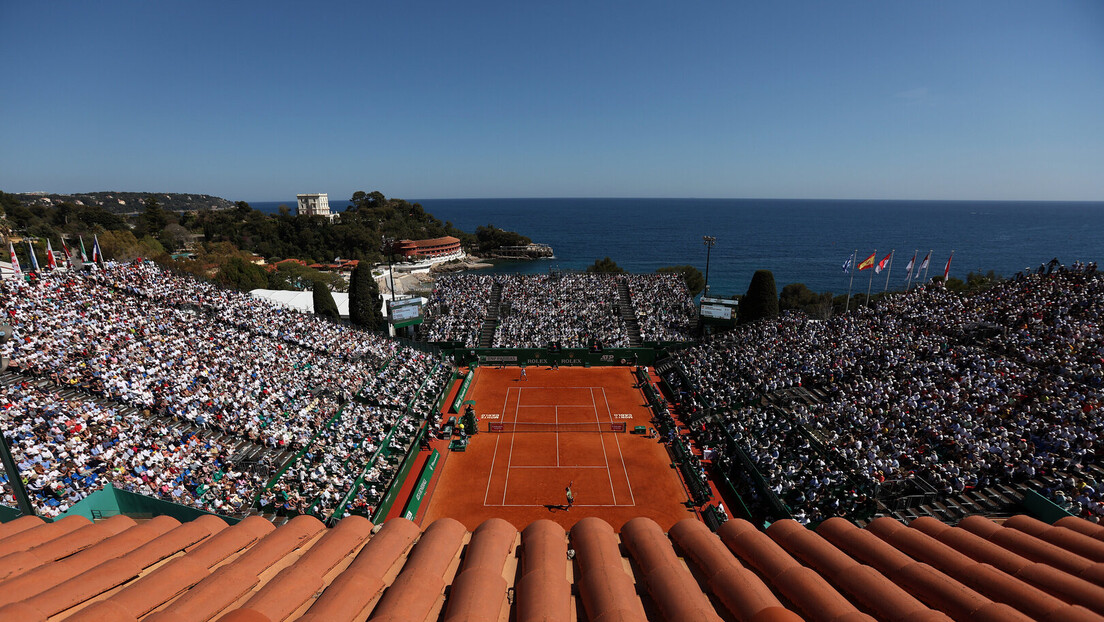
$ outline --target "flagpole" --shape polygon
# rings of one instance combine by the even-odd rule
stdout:
[[[916,249],[912,260],[912,264],[909,268],[909,273],[907,276],[906,289],[906,293],[909,291],[912,279],[912,275],[915,270],[913,269],[915,265],[915,260],[918,254],[918,249]]]
[[[870,296],[872,285],[872,278],[874,273],[873,266],[871,266],[871,271],[868,283],[867,303],[868,309],[871,305]],[[877,249],[875,249],[874,252],[875,261],[876,261]]]
[[[925,284],[927,282],[929,269],[930,269],[930,262],[931,261],[927,262],[929,265],[925,265],[924,274],[924,280]],[[930,260],[930,256],[933,251],[933,249],[929,250],[928,259]]]
[[[854,273],[857,267],[856,263],[857,259],[857,248],[852,255],[850,273],[849,288],[847,297],[847,301],[845,307],[845,312],[849,311],[849,303],[852,291]]]
[[[887,274],[885,286],[883,293],[888,293],[888,284],[892,268],[892,264],[894,259],[895,249],[892,249],[890,255],[890,260],[889,265],[887,269]]]

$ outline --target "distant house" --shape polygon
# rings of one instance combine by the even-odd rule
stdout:
[[[304,216],[322,216],[330,219],[334,218],[330,211],[328,197],[328,193],[317,193],[313,194],[297,194],[298,205],[297,210],[297,215]]]
[[[294,263],[308,268],[308,264],[304,261],[299,259],[292,258],[288,258],[290,259],[285,259],[278,262],[269,264],[265,264],[265,269],[271,272],[277,271],[280,265],[290,263]]]

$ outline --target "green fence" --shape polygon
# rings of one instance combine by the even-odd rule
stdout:
[[[404,460],[397,474],[393,480],[393,484],[382,499],[372,517],[373,521],[377,522],[385,519],[396,499],[404,482],[409,475],[421,450],[421,442],[426,433],[424,425],[419,431],[410,447]]]
[[[355,497],[364,483],[366,474],[378,461],[391,455],[390,442],[400,423],[412,414],[414,404],[436,370],[436,366],[426,377],[406,407],[406,412],[386,434],[375,454],[367,461],[345,497],[334,512],[334,516],[340,516],[347,506]],[[377,521],[385,518],[410,469],[412,458],[419,450],[422,435],[426,433],[425,422],[421,422],[418,432],[414,436],[403,462],[389,482],[383,496],[375,507],[371,519]],[[442,391],[446,397],[436,397],[434,404],[442,404],[447,397],[447,390],[450,385],[446,384]]]
[[[450,412],[459,414],[461,405],[474,377],[474,371],[469,371],[466,375],[464,380],[450,408]]]
[[[213,515],[218,516],[230,524],[235,524],[242,519],[213,513],[153,497],[146,496],[113,487],[109,482],[103,489],[94,492],[70,508],[63,516],[79,515],[91,519],[121,514],[132,516],[151,516],[168,515],[182,522],[190,521],[205,515]]]
[[[454,350],[455,363],[462,366],[474,364],[485,365],[503,365],[518,366],[522,365],[549,366],[555,363],[561,366],[585,366],[650,365],[656,360],[656,350],[652,348],[608,348],[601,351],[592,351],[588,349],[562,349],[558,351],[552,351],[546,348],[527,348],[509,349],[474,348]]]
[[[1033,489],[1027,489],[1024,494],[1022,505],[1029,514],[1047,523],[1052,524],[1056,521],[1062,518],[1074,515],[1069,512]]]
[[[7,522],[22,516],[22,512],[17,508],[1,505],[0,506],[0,523]]]
[[[403,517],[409,520],[414,520],[427,491],[429,482],[431,480],[440,457],[439,451],[434,449],[424,466],[411,497],[404,510]]]

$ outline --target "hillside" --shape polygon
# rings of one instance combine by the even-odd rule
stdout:
[[[231,209],[235,204],[227,199],[203,194],[129,192],[102,191],[98,192],[67,194],[43,193],[20,193],[15,195],[21,202],[54,205],[63,202],[73,203],[77,205],[99,206],[108,211],[119,214],[137,213],[143,210],[144,202],[147,197],[154,196],[164,209],[175,212]]]

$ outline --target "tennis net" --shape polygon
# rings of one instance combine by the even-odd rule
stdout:
[[[593,422],[489,422],[487,431],[494,433],[520,433],[543,432],[549,433],[568,432],[621,433],[627,432],[627,423],[601,422],[595,421]]]

